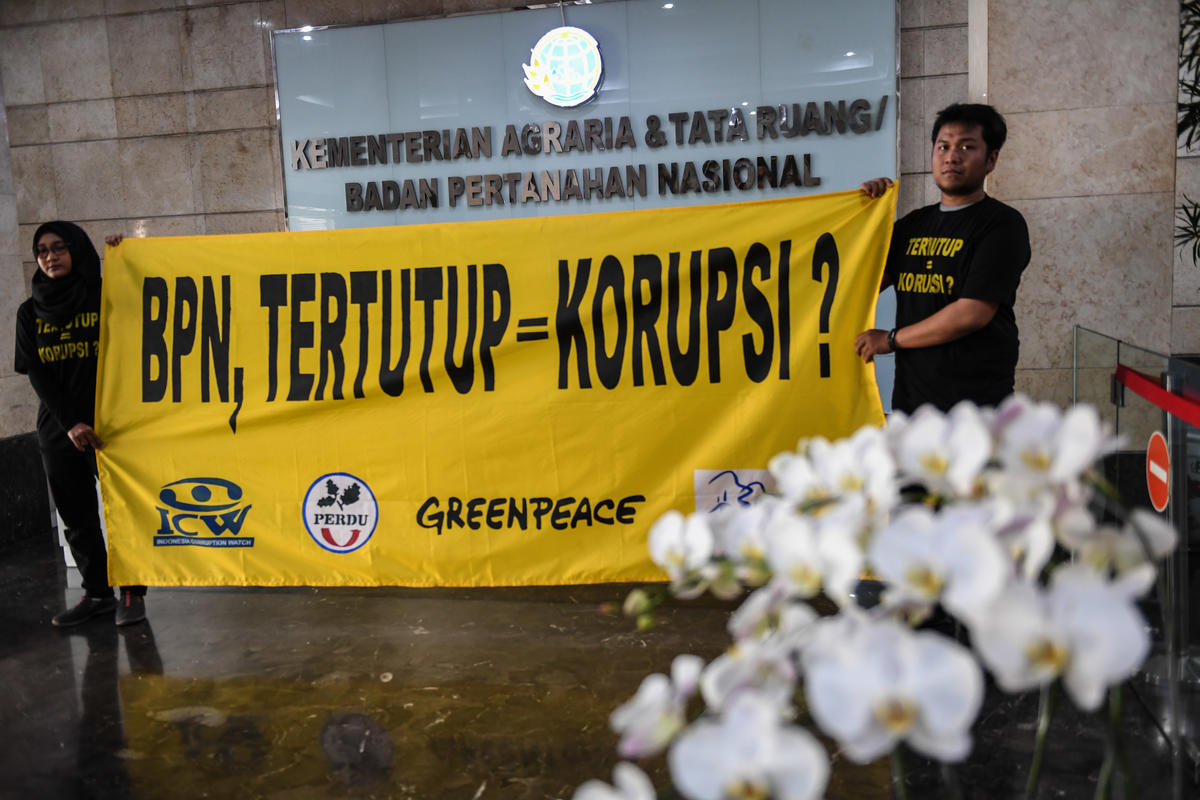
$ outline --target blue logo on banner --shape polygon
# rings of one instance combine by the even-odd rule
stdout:
[[[735,470],[724,470],[711,478],[708,483],[715,488],[716,496],[716,502],[710,513],[735,504],[744,507],[750,507],[753,501],[765,491],[765,486],[761,481],[749,479],[744,484]]]
[[[156,506],[160,519],[160,525],[154,536],[154,546],[192,545],[210,547],[252,547],[255,539],[239,535],[251,505],[245,504],[241,487],[230,481],[217,478],[187,478],[164,485],[158,494],[160,503]]]

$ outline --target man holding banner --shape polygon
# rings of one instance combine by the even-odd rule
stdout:
[[[868,364],[878,354],[897,353],[893,408],[910,414],[926,402],[945,411],[963,399],[993,407],[1013,392],[1019,342],[1013,307],[1021,274],[1031,258],[1027,225],[1018,211],[986,195],[983,182],[994,168],[1006,135],[1005,121],[990,105],[954,104],[940,111],[932,127],[932,173],[942,196],[940,203],[917,209],[895,223],[881,288],[894,285],[897,295],[896,327],[889,331],[874,329],[859,334],[855,342],[856,352]],[[863,183],[859,190],[876,199],[893,181],[880,178]]]

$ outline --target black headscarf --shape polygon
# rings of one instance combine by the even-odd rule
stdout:
[[[72,266],[70,272],[59,278],[51,279],[39,268],[32,278],[32,294],[37,315],[55,325],[61,325],[70,321],[76,313],[84,309],[90,295],[99,290],[101,280],[99,256],[88,235],[77,225],[64,221],[51,221],[38,226],[33,238],[33,250],[36,261],[38,240],[47,232],[57,234],[67,245],[71,258]]]

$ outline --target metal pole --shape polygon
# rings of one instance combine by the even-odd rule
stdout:
[[[1185,654],[1180,645],[1184,639],[1187,621],[1186,594],[1181,594],[1181,574],[1186,571],[1181,568],[1186,559],[1187,501],[1188,494],[1186,465],[1187,447],[1187,424],[1164,411],[1163,418],[1168,448],[1173,466],[1171,474],[1167,518],[1176,529],[1183,532],[1180,544],[1164,566],[1161,578],[1165,591],[1160,595],[1165,602],[1162,609],[1166,650],[1169,727],[1172,758],[1172,797],[1183,800],[1184,771],[1183,724],[1180,669]],[[1168,370],[1162,377],[1164,388],[1174,392],[1179,389],[1180,380]]]

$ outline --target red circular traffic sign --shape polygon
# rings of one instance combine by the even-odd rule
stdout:
[[[1170,492],[1170,458],[1165,438],[1160,432],[1156,431],[1151,435],[1147,446],[1146,457],[1146,478],[1150,501],[1156,511],[1163,512],[1167,506]]]

